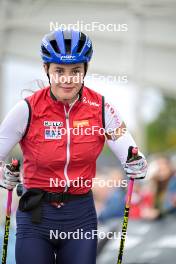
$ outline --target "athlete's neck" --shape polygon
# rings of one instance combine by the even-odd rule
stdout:
[[[64,100],[65,99],[61,100],[58,98],[57,101],[61,101],[63,104],[67,104],[71,105],[79,99],[79,95],[78,93],[75,97],[69,100],[66,99]]]
[[[54,94],[51,88],[50,89],[50,93],[51,97],[53,100],[63,102],[61,103],[71,105],[72,104],[79,99],[79,94],[78,94],[71,99],[67,100],[69,99],[64,99],[66,100],[62,99],[62,100]]]

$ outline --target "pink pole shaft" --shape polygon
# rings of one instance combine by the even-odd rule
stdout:
[[[8,195],[7,204],[6,215],[9,216],[10,216],[11,212],[12,196],[12,190],[10,191],[8,191]]]
[[[127,194],[126,199],[126,207],[128,207],[129,209],[131,202],[132,193],[133,191],[134,179],[130,178],[130,180],[128,186]]]

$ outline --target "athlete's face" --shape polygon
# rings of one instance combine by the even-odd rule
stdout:
[[[57,99],[61,101],[70,103],[75,100],[80,89],[81,89],[84,77],[85,71],[84,67],[84,63],[74,64],[59,64],[51,63],[48,72],[50,77],[51,87],[52,92]],[[45,69],[46,73],[47,71],[47,65],[44,65]]]

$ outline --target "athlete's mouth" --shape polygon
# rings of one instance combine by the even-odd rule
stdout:
[[[63,88],[64,92],[70,92],[75,88],[73,87],[61,87],[62,90]]]

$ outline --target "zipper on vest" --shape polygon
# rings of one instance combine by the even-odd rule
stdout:
[[[66,156],[66,161],[64,169],[64,174],[66,181],[66,186],[64,192],[68,192],[67,191],[70,186],[70,181],[68,175],[68,167],[70,160],[70,132],[69,117],[70,110],[71,110],[75,102],[74,102],[69,109],[67,113],[66,108],[64,105],[64,110],[66,119],[66,123],[67,135],[67,141]]]

